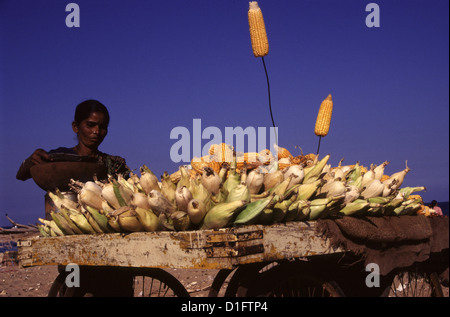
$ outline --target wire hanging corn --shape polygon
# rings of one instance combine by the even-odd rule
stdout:
[[[333,103],[331,94],[330,93],[326,99],[322,101],[317,117],[314,131],[317,136],[319,136],[319,146],[318,144],[317,155],[319,152],[321,138],[327,135],[328,134],[330,125],[333,107]]]
[[[255,57],[261,57],[265,71],[268,89],[268,94],[270,114],[275,134],[275,138],[277,141],[276,126],[273,117],[271,103],[270,89],[269,78],[264,58],[269,52],[269,47],[266,29],[261,9],[256,1],[249,2],[248,18],[251,41],[253,53]]]

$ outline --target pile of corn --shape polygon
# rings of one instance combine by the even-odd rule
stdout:
[[[285,148],[276,147],[277,153],[271,153],[268,149],[258,153],[236,153],[231,146],[224,144],[212,145],[208,156],[193,159],[190,166],[180,166],[178,171],[172,174],[165,172],[159,180],[145,164],[140,169],[140,175],[132,173],[128,179],[117,177],[104,182],[95,181],[81,182],[72,179],[70,188],[77,193],[77,201],[72,201],[58,191],[49,193],[57,209],[51,213],[52,220],[41,219],[40,229],[42,236],[57,236],[61,235],[172,230],[176,231],[210,229],[253,224],[270,224],[293,221],[310,221],[315,219],[348,216],[414,215],[424,206],[421,197],[411,193],[425,190],[425,187],[401,187],[409,168],[390,175],[383,173],[388,162],[366,168],[359,163],[343,166],[341,161],[336,168],[328,164],[330,155],[320,158],[313,154],[294,156]]]
[[[425,210],[421,196],[411,194],[425,189],[425,187],[401,187],[409,168],[390,175],[384,173],[387,161],[367,168],[358,164],[343,166],[341,161],[336,168],[328,164],[330,155],[320,158],[313,154],[294,156],[287,149],[275,146],[276,154],[268,150],[251,153],[237,153],[232,146],[223,143],[210,146],[209,155],[192,159],[189,167],[182,166],[173,174],[164,173],[159,180],[145,164],[140,169],[140,175],[132,174],[128,179],[111,177],[107,182],[90,181],[83,183],[75,180],[71,182],[72,190],[78,193],[76,201],[72,201],[58,191],[49,194],[57,209],[51,213],[52,220],[40,219],[39,230],[43,236],[58,236],[62,235],[173,230],[178,231],[220,228],[253,224],[270,224],[294,221],[303,221],[346,216],[412,215]],[[249,6],[248,17],[253,56],[264,58],[269,52],[267,34],[261,10],[257,2],[252,1]],[[332,98],[330,94],[320,105],[314,132],[320,139],[328,134],[333,107]]]

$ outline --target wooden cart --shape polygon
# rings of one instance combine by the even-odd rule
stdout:
[[[257,225],[210,230],[153,232],[120,233],[89,235],[79,235],[45,238],[39,237],[18,242],[20,266],[60,265],[60,273],[49,292],[49,296],[82,296],[88,293],[98,296],[189,296],[185,287],[172,275],[163,269],[206,269],[219,270],[209,290],[209,297],[218,296],[227,278],[228,283],[224,292],[225,297],[246,296],[344,296],[349,294],[347,289],[356,289],[359,294],[362,290],[368,296],[379,296],[386,295],[394,279],[393,275],[382,278],[377,287],[367,288],[366,279],[369,273],[357,256],[344,249],[331,247],[330,241],[316,232],[316,221],[309,222],[292,222],[267,226]],[[67,287],[67,278],[71,271],[64,268],[74,264],[80,268],[81,287]],[[428,295],[440,295],[440,284],[430,279],[431,274],[421,274],[420,279],[427,279],[427,286],[433,285]]]

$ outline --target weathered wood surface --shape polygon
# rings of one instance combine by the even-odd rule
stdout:
[[[344,251],[331,249],[327,240],[315,234],[315,222],[293,222],[268,226],[258,225],[210,230],[185,231],[181,232],[158,232],[150,233],[144,232],[125,234],[116,233],[112,234],[79,235],[45,238],[40,237],[18,242],[20,262],[22,266],[32,266],[64,264],[74,263],[80,265],[103,266],[210,269],[233,268],[240,264],[289,259]]]

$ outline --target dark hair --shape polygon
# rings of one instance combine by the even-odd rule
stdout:
[[[92,113],[96,112],[100,112],[104,114],[106,119],[106,124],[109,125],[110,117],[109,118],[109,113],[107,109],[103,104],[96,100],[91,99],[81,102],[76,108],[75,113],[74,120],[77,125],[81,123],[81,122],[89,117]]]
[[[432,200],[431,205],[433,206],[437,205],[437,201],[436,200]]]

